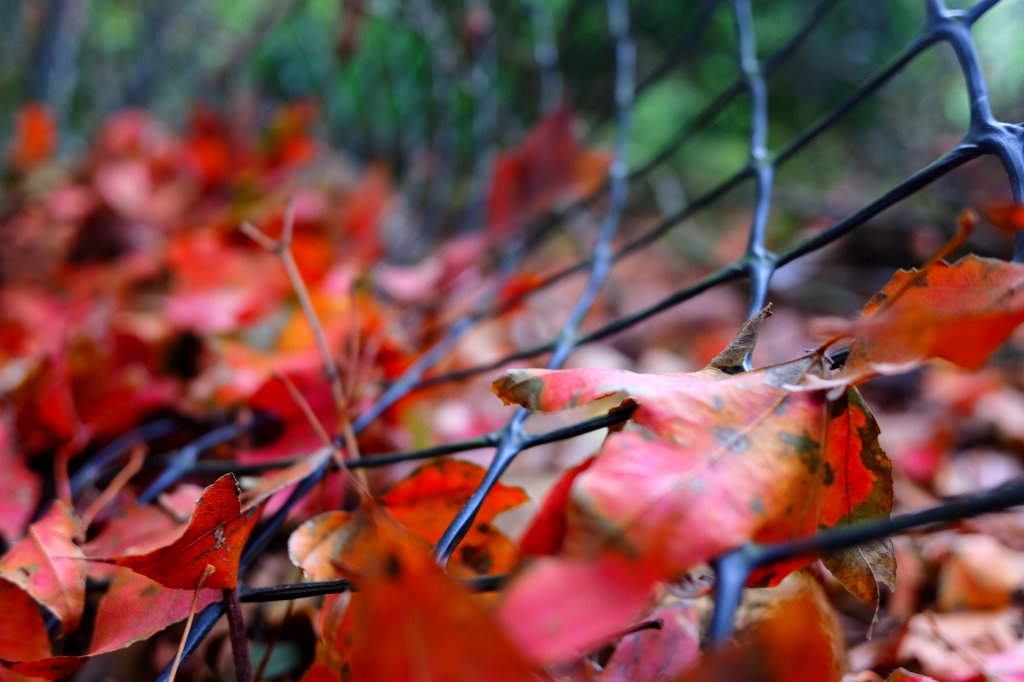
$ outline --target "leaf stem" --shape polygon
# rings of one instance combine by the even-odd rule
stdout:
[[[253,682],[253,675],[244,620],[241,610],[238,587],[222,590],[229,624],[231,642],[236,672],[236,681],[241,682]]]

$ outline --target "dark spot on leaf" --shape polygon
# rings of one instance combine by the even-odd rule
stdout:
[[[832,485],[835,481],[835,473],[833,468],[830,463],[826,462],[824,465],[823,478],[823,484],[827,486]]]
[[[724,447],[735,453],[742,453],[747,451],[750,446],[750,442],[749,438],[736,429],[729,427],[714,427],[713,433],[717,441]]]
[[[490,572],[493,563],[490,555],[485,548],[473,545],[465,545],[460,548],[460,554],[461,562],[471,569],[476,573],[483,574]]]
[[[398,558],[395,554],[391,553],[384,558],[384,575],[390,580],[397,580],[401,575],[402,571],[400,562]]]

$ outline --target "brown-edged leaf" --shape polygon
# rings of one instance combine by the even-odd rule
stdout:
[[[849,356],[839,374],[829,380],[813,381],[811,385],[841,387],[862,381],[874,375],[904,372],[931,358],[941,358],[968,369],[979,369],[1024,319],[1024,264],[969,255],[952,264],[938,261],[923,270],[899,270],[880,292],[876,293],[862,311],[861,319],[856,323]]]
[[[620,370],[512,370],[497,380],[493,389],[503,399],[532,409],[557,410],[616,394],[624,394],[639,404],[631,419],[643,429],[609,434],[596,461],[573,479],[566,512],[563,552],[579,557],[610,550],[642,555],[658,564],[668,580],[747,541],[773,542],[810,535],[823,528],[889,515],[892,496],[890,463],[877,444],[878,429],[862,398],[852,389],[836,401],[827,401],[823,391],[803,392],[786,388],[811,372],[823,373],[820,358],[812,357],[732,376],[711,366],[693,374],[644,375]],[[877,605],[877,592],[867,577],[886,582],[887,576],[852,558],[838,577],[871,606]],[[809,560],[801,559],[760,572],[753,580],[772,584]]]

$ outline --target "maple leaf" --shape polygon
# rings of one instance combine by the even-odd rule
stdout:
[[[545,533],[547,549],[574,556],[590,556],[611,550],[645,556],[667,580],[746,542],[772,542],[810,535],[821,529],[889,515],[892,499],[890,462],[877,444],[878,427],[855,388],[830,402],[821,391],[795,392],[787,388],[813,372],[825,373],[819,356],[732,375],[716,366],[731,367],[753,340],[746,329],[736,343],[705,369],[691,374],[643,375],[617,369],[512,370],[494,382],[494,391],[505,401],[536,410],[559,410],[620,393],[639,403],[631,420],[643,429],[610,433],[596,459],[581,471],[570,471],[571,483],[556,485],[555,496],[568,496],[537,521],[549,527],[560,508],[564,510],[564,532],[528,529],[525,538],[531,543]],[[895,568],[890,545],[885,542],[828,558],[837,578],[868,605],[877,607],[879,584],[891,585]],[[769,568],[753,577],[756,582],[773,583],[810,560],[801,559]]]
[[[811,387],[842,387],[861,382],[877,374],[893,374],[905,372],[930,359],[941,358],[970,370],[979,369],[1024,319],[1024,265],[969,254],[955,263],[936,262],[922,269],[899,270],[880,292],[875,294],[864,308],[860,320],[854,324],[849,356],[840,372],[834,377],[827,379],[811,377],[808,383]]]
[[[0,560],[0,577],[19,587],[54,614],[61,621],[66,633],[77,629],[84,607],[86,574],[84,556],[74,540],[81,536],[82,530],[73,512],[66,503],[57,500],[43,517],[29,527],[25,537],[16,543]]]
[[[191,520],[183,535],[171,544],[142,555],[115,556],[102,561],[126,567],[150,578],[163,586],[177,589],[194,590],[202,578],[207,564],[216,568],[203,584],[208,588],[232,589],[237,585],[239,561],[246,542],[260,515],[263,499],[242,509],[236,478],[231,474],[225,474],[205,490],[196,504]]]

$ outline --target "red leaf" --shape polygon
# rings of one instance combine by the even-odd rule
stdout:
[[[3,616],[0,620],[0,659],[7,661],[35,660],[49,656],[51,652],[50,641],[44,621],[37,605],[21,588],[5,580],[0,580],[0,602],[3,606]]]
[[[0,480],[0,537],[9,542],[21,536],[33,514],[39,501],[41,486],[41,480],[28,469],[20,452],[16,450],[12,439],[11,426],[5,414],[0,414],[0,471],[4,472]]]
[[[608,555],[591,560],[541,558],[532,563],[504,592],[497,616],[508,634],[530,660],[544,665],[578,658],[603,644],[639,620],[650,605],[657,576],[647,567],[614,555]]]
[[[119,556],[105,559],[111,563],[127,567],[167,587],[194,591],[208,564],[216,569],[204,582],[206,588],[233,588],[237,585],[239,561],[246,542],[260,515],[262,503],[255,504],[243,510],[240,503],[237,483],[233,474],[226,474],[206,489],[198,501],[188,527],[183,535],[170,545],[139,556]]]
[[[596,461],[569,482],[569,501],[565,507],[564,553],[583,557],[610,551],[639,554],[661,567],[662,577],[668,580],[749,540],[768,542],[809,535],[821,528],[889,515],[892,496],[890,465],[877,443],[878,428],[859,395],[852,390],[838,401],[826,401],[822,392],[795,392],[786,388],[812,372],[823,373],[820,357],[810,356],[797,361],[731,376],[713,365],[693,374],[645,375],[616,370],[512,370],[495,382],[494,390],[503,400],[535,409],[558,410],[622,392],[639,403],[631,419],[644,430],[609,434]],[[837,577],[869,605],[877,605],[877,583],[891,583],[891,571],[874,570],[872,562],[894,568],[890,547],[871,555],[844,555],[837,565]],[[754,576],[755,581],[776,582],[809,560],[803,558]],[[716,362],[730,366],[752,339],[747,328]],[[557,488],[550,510],[564,506],[556,498],[565,491]],[[549,515],[538,522],[551,526]]]
[[[95,622],[93,636],[88,655],[92,656],[125,648],[135,642],[147,639],[172,624],[187,618],[191,606],[194,589],[169,589],[146,577],[130,570],[119,570],[100,603]],[[215,589],[207,589],[203,587],[197,605],[197,611],[220,599],[221,593]]]
[[[590,457],[564,472],[548,493],[539,511],[535,516],[520,541],[520,551],[525,556],[535,556],[555,554],[560,551],[564,543],[567,531],[566,519],[572,486],[578,476],[587,470],[594,463],[594,458]]]
[[[556,202],[569,193],[585,194],[597,187],[603,179],[610,160],[607,154],[583,151],[579,146],[573,127],[573,115],[568,108],[563,107],[540,121],[523,140],[518,149],[500,154],[495,162],[487,204],[489,233],[497,238],[517,230],[527,218],[552,208]]]
[[[81,528],[71,509],[58,499],[42,519],[30,526],[25,537],[13,546],[0,561],[0,577],[20,587],[38,602],[54,613],[64,626],[65,633],[77,628],[84,606],[86,570],[84,556],[73,540],[81,535]]]

